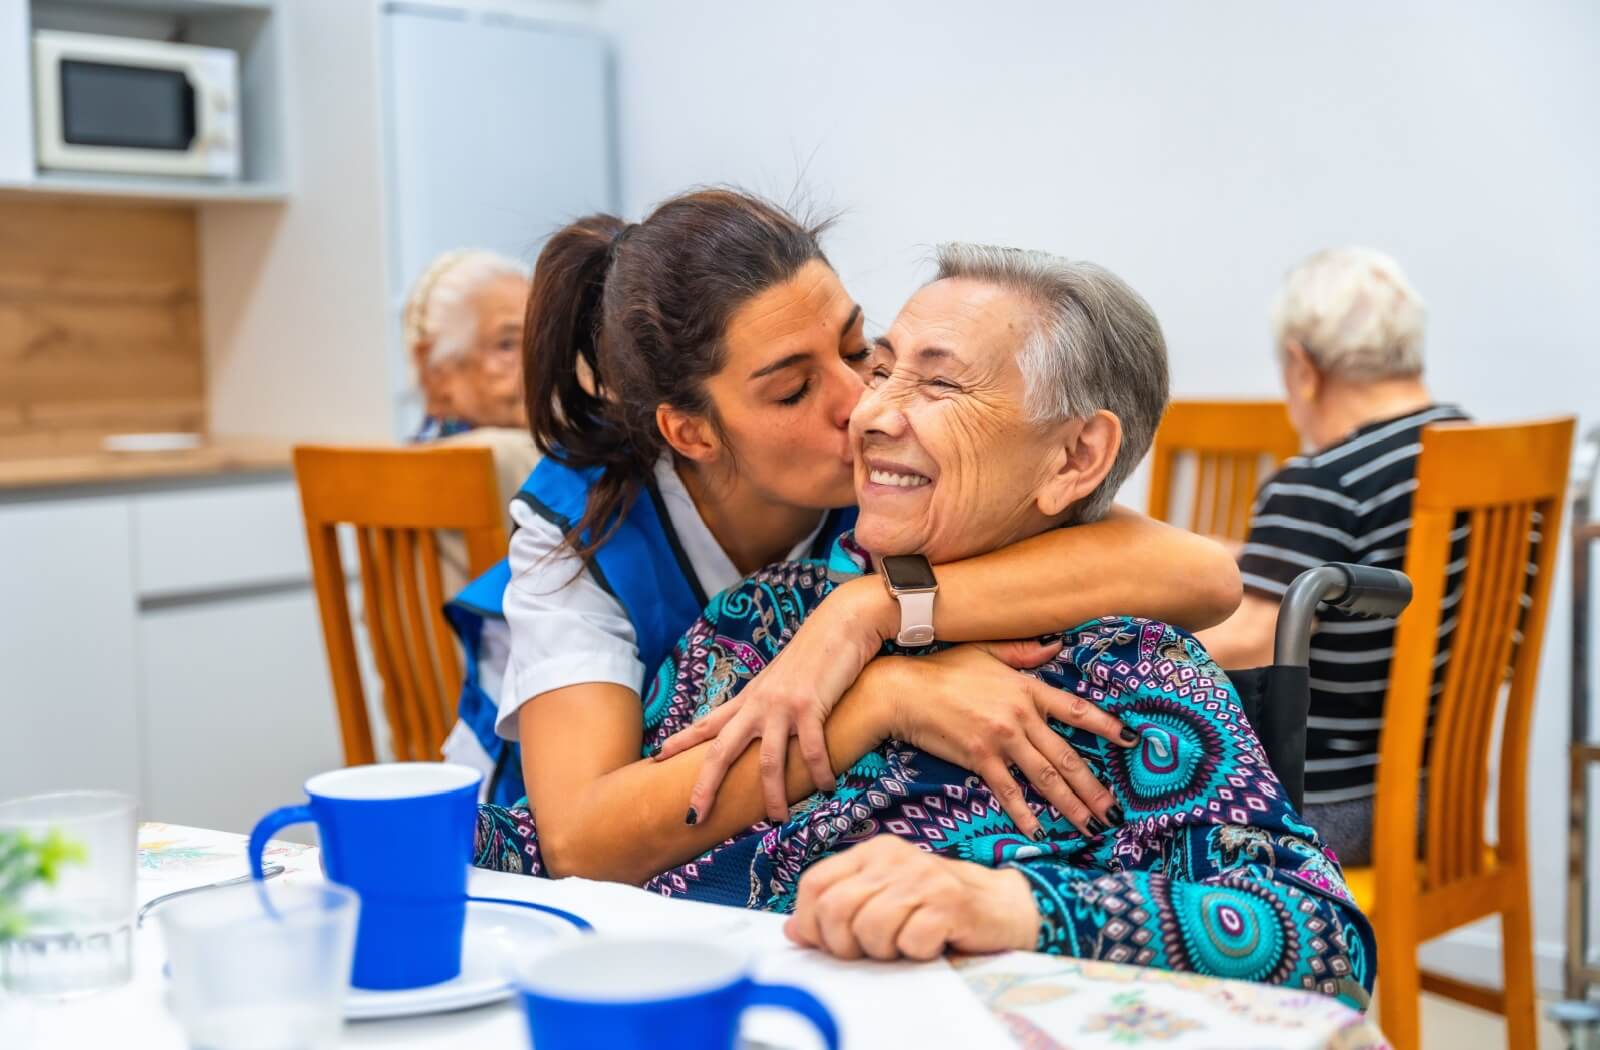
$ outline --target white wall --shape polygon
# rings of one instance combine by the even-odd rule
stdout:
[[[210,429],[217,435],[386,441],[392,437],[386,334],[390,308],[384,284],[384,201],[375,2],[371,0],[281,0],[287,88],[286,113],[290,201],[282,205],[206,205],[201,210],[200,239]]]
[[[1600,423],[1600,296],[1600,6],[1586,2],[1353,3],[1320,5],[1158,2],[1139,5],[816,0],[808,5],[607,0],[599,15],[618,37],[623,195],[630,215],[693,182],[732,181],[783,199],[801,182],[818,203],[849,209],[831,240],[831,257],[875,325],[884,326],[923,272],[917,264],[933,241],[964,238],[1046,249],[1105,263],[1129,279],[1155,305],[1170,339],[1176,395],[1274,395],[1266,308],[1284,269],[1316,248],[1355,241],[1396,254],[1430,304],[1429,375],[1437,394],[1491,420],[1575,412]],[[1538,945],[1544,982],[1556,984],[1562,926],[1567,632],[1565,576],[1558,583],[1539,697],[1532,788]],[[1456,937],[1451,963],[1481,971],[1485,937]]]

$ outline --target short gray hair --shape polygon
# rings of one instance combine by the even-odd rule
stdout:
[[[403,309],[402,320],[408,357],[423,340],[430,341],[427,364],[434,364],[462,356],[470,349],[476,334],[478,320],[471,301],[489,282],[506,277],[530,279],[531,270],[527,265],[496,253],[483,250],[458,250],[441,253],[413,284]]]
[[[1288,275],[1271,314],[1274,334],[1280,353],[1291,341],[1299,344],[1319,370],[1348,380],[1365,381],[1417,376],[1423,371],[1424,304],[1395,260],[1384,253],[1358,246],[1321,251],[1295,267]]]
[[[990,283],[1017,294],[1038,308],[1038,317],[1018,356],[1026,393],[1025,409],[1033,420],[1043,424],[1085,418],[1103,409],[1114,413],[1122,425],[1121,443],[1112,466],[1100,485],[1072,509],[1072,522],[1092,522],[1104,516],[1118,491],[1148,450],[1168,400],[1169,384],[1167,351],[1160,325],[1149,305],[1122,279],[1096,264],[1071,261],[1048,253],[952,242],[938,247],[936,280],[959,278]]]

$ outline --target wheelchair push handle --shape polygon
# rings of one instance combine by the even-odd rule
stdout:
[[[1359,616],[1370,617],[1395,617],[1409,605],[1412,597],[1412,588],[1409,578],[1400,572],[1367,566],[1342,563],[1336,563],[1331,567],[1343,571],[1348,581],[1345,592],[1341,597],[1323,599],[1330,605]]]
[[[1412,597],[1411,583],[1403,573],[1374,567],[1342,563],[1330,563],[1301,573],[1290,586],[1281,603],[1276,632],[1274,663],[1280,666],[1308,666],[1310,638],[1316,611],[1323,604],[1362,617],[1395,617],[1408,605]]]

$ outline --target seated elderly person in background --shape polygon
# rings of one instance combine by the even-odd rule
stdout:
[[[641,882],[662,894],[795,913],[795,938],[846,957],[930,957],[948,948],[1027,948],[1312,989],[1364,1006],[1373,979],[1371,932],[1314,835],[1293,813],[1226,678],[1190,635],[1160,622],[1105,616],[1041,641],[994,645],[1039,682],[1029,701],[1004,702],[979,689],[846,691],[824,724],[828,762],[843,772],[831,793],[813,794],[806,760],[792,750],[787,765],[788,820],[766,824],[755,745],[731,764],[716,800],[682,814],[703,766],[715,760],[716,739],[624,767],[630,815],[606,827],[573,827],[559,815],[481,807],[477,860],[498,869],[547,874],[543,851],[561,858],[561,873]],[[909,300],[881,344],[868,391],[849,421],[861,519],[826,560],[776,564],[715,598],[660,670],[644,699],[644,755],[659,756],[666,736],[729,704],[835,587],[897,556],[940,563],[981,554],[1056,528],[1097,519],[1147,449],[1167,398],[1167,357],[1159,326],[1147,305],[1120,279],[1097,267],[1015,250],[956,245],[941,249],[938,277]],[[871,667],[890,671],[921,659],[966,668],[974,647],[888,645]],[[1064,780],[1090,805],[1053,805]]]
[[[521,263],[489,251],[469,250],[442,253],[413,284],[403,309],[403,335],[424,402],[424,418],[411,442],[481,446],[491,449],[502,504],[507,506],[540,459],[527,425],[521,358],[524,313],[530,285],[530,269]],[[458,535],[441,536],[441,558],[447,593],[458,592],[468,581],[465,547]],[[507,513],[507,529],[515,527]]]
[[[1288,461],[1261,488],[1239,561],[1246,595],[1234,617],[1199,635],[1209,652],[1227,667],[1270,665],[1279,600],[1298,573],[1326,562],[1348,562],[1401,570],[1405,559],[1421,431],[1428,424],[1469,418],[1456,407],[1436,403],[1423,381],[1424,305],[1393,258],[1365,248],[1342,248],[1316,254],[1291,271],[1274,310],[1273,322],[1289,413],[1306,453]],[[1321,613],[1312,640],[1304,815],[1346,864],[1365,865],[1371,861],[1372,806],[1395,620],[1365,620],[1332,610]],[[1464,527],[1456,532],[1447,604],[1458,599],[1466,539]],[[1454,620],[1442,620],[1439,653],[1448,655]]]
[[[521,362],[524,313],[531,276],[527,266],[492,252],[469,250],[442,253],[414,283],[403,309],[404,338],[424,400],[425,417],[412,441],[427,442],[482,427],[527,429]]]

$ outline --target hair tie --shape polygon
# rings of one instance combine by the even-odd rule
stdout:
[[[608,246],[606,264],[608,272],[614,263],[623,242],[639,224],[635,223],[627,223],[613,236]]]

